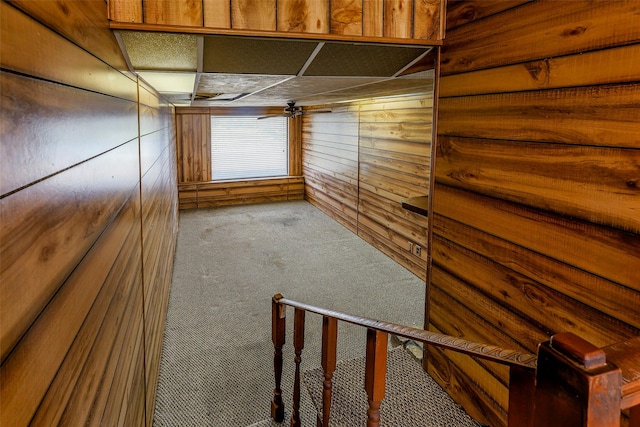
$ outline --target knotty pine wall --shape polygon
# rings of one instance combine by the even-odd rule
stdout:
[[[640,1],[477,1],[450,1],[447,17],[447,36],[442,50],[435,185],[433,192],[433,258],[429,296],[429,329],[473,340],[536,353],[536,345],[556,332],[573,332],[600,347],[640,334],[640,25]],[[428,372],[477,419],[494,427],[506,424],[508,370],[461,355],[430,349]]]
[[[0,422],[1,426],[47,425],[151,425],[158,367],[177,229],[177,188],[173,112],[150,87],[139,83],[130,75],[108,26],[106,2],[24,1],[0,2],[1,49],[0,188]]]
[[[300,118],[289,120],[289,176],[231,181],[211,181],[211,115],[253,115],[282,114],[282,107],[248,107],[230,108],[182,107],[176,109],[178,194],[180,209],[205,208],[232,205],[258,203],[302,199],[304,195],[304,181],[301,170],[300,136]]]
[[[305,181],[305,199],[421,278],[426,278],[426,249],[417,256],[409,251],[409,242],[418,243],[424,250],[427,243],[427,218],[404,209],[400,205],[404,198],[429,195],[429,168],[432,133],[433,97],[431,93],[417,96],[379,99],[332,107],[332,114],[302,115],[302,162]]]

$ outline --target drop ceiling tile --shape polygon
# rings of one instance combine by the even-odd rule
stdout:
[[[403,47],[383,45],[338,43],[328,42],[322,48],[304,74],[306,76],[367,76],[390,77],[431,48],[422,47]]]
[[[203,59],[203,72],[213,73],[256,74],[296,75],[314,50],[318,43],[313,41],[275,39],[262,39],[246,37],[216,36],[206,36],[204,40]]]
[[[137,70],[180,71],[196,71],[198,52],[196,35],[153,32],[119,31],[126,53],[133,68]]]
[[[230,93],[252,93],[283,81],[292,77],[285,75],[267,75],[245,74],[206,73],[201,75],[197,89],[197,94]]]

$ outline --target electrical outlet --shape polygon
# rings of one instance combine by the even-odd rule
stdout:
[[[420,256],[421,254],[421,247],[419,245],[415,245],[414,248],[414,252],[416,256]]]

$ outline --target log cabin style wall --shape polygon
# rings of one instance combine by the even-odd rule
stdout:
[[[151,425],[157,374],[177,228],[177,201],[173,111],[154,92],[129,73],[108,25],[106,2],[62,2],[0,1],[2,51],[0,81],[2,102],[0,156],[0,325],[0,424],[4,426],[45,425]]]
[[[185,107],[176,109],[178,194],[180,209],[204,208],[231,205],[259,203],[300,199],[304,198],[304,180],[301,173],[300,130],[300,118],[289,119],[289,176],[281,177],[226,181],[212,181],[211,160],[211,115],[255,115],[282,114],[282,108],[265,107],[245,108],[225,108]]]
[[[640,321],[640,66],[640,3],[636,1],[481,1],[450,2],[447,17],[447,37],[442,49],[437,151],[435,172],[432,261],[428,314],[430,330],[535,353],[537,344],[558,332],[573,332],[600,347],[640,334]],[[506,424],[508,372],[503,368],[451,353],[430,349],[428,371],[470,414],[483,423],[498,426]]]
[[[426,278],[426,250],[417,255],[409,249],[418,245],[424,250],[427,244],[427,218],[401,208],[402,200],[411,197],[428,195],[433,105],[432,94],[416,96],[373,100],[332,107],[333,113],[303,116],[303,171],[305,179],[305,198],[333,218],[421,278]]]
[[[369,39],[373,41],[383,39],[400,41],[409,39],[419,42],[440,43],[441,11],[444,3],[440,0],[235,0],[228,1],[206,0],[109,0],[109,14],[113,28],[149,29],[153,27],[164,31],[205,32],[232,34],[260,33],[266,36],[317,38],[341,40]]]

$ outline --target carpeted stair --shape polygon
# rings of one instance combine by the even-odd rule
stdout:
[[[401,347],[389,350],[387,362],[387,379],[385,397],[380,406],[381,426],[385,427],[476,427],[480,425],[467,415],[421,367],[411,355]],[[367,397],[363,387],[364,379],[365,359],[362,357],[338,362],[333,378],[333,391],[330,427],[353,427],[366,425]],[[321,367],[303,372],[302,380],[318,413],[322,412],[322,395],[324,375]],[[268,420],[257,423],[250,427],[283,426],[289,425],[287,420],[281,424]]]

